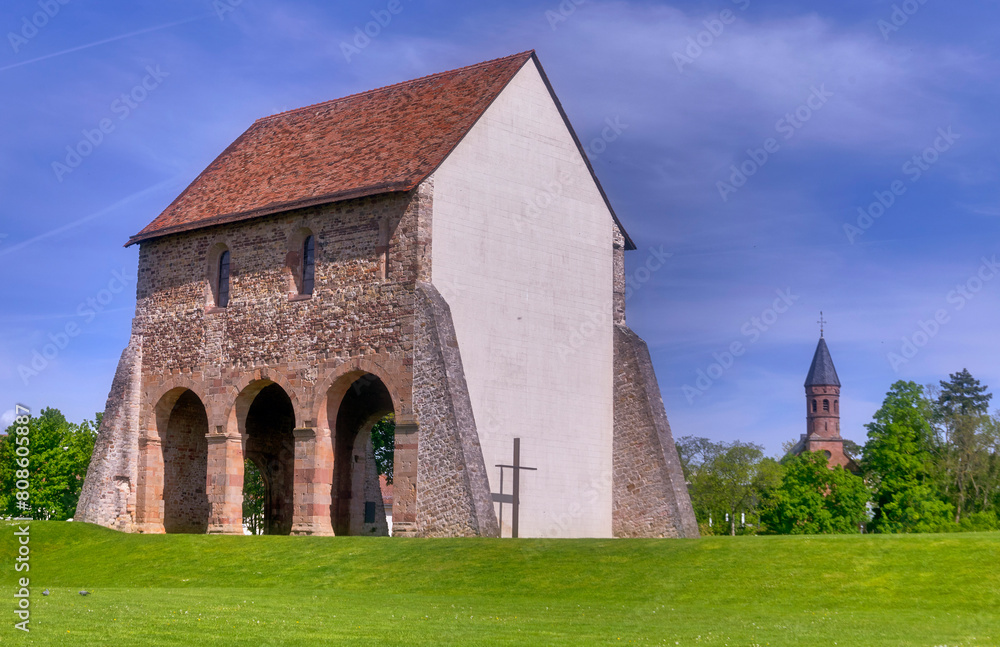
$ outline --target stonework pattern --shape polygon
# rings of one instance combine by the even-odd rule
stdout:
[[[613,498],[613,531],[615,537],[696,537],[700,535],[646,344],[625,325],[615,325],[615,412]]]
[[[133,531],[134,514],[136,502],[136,486],[138,478],[138,460],[140,388],[140,371],[142,359],[141,337],[133,335],[127,348],[123,351],[105,408],[93,454],[94,458],[88,471],[74,518],[78,521],[92,523],[127,532]]]
[[[480,446],[457,340],[448,305],[432,284],[417,282],[417,314],[414,361],[414,405],[420,424],[420,439],[418,461],[418,484],[420,493],[417,516],[421,536],[499,536],[499,528],[491,499],[485,464]]]

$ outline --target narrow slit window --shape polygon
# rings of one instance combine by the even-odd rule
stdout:
[[[823,404],[823,411],[825,412],[829,412],[830,410],[830,405],[829,400],[824,399]]]
[[[818,401],[814,400],[812,402],[812,412],[817,412],[817,402]]]
[[[227,250],[221,254],[219,263],[218,280],[218,299],[217,303],[218,307],[224,308],[228,306],[230,293],[230,252]]]
[[[302,286],[302,294],[311,295],[314,289],[315,267],[315,244],[314,237],[311,235],[306,237],[303,246],[303,263]]]

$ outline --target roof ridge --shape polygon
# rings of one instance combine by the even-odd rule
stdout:
[[[438,78],[484,67],[535,54],[535,49],[522,52],[454,69],[443,71],[361,92],[277,113],[256,119],[255,124],[302,112],[313,110],[317,108],[333,105],[341,102],[389,90],[403,86],[411,85],[431,79]]]

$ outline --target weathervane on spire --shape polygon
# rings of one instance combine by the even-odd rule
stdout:
[[[823,313],[821,310],[821,315],[819,320],[818,323],[820,324],[821,332],[821,338],[825,337],[824,336],[824,327],[827,322],[824,318]]]

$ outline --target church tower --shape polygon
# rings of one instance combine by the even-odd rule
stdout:
[[[825,453],[831,467],[839,465],[853,471],[856,467],[853,460],[845,453],[840,432],[840,417],[839,404],[841,384],[822,331],[804,386],[806,394],[807,414],[807,431],[797,447],[795,453],[806,451],[820,451]]]

